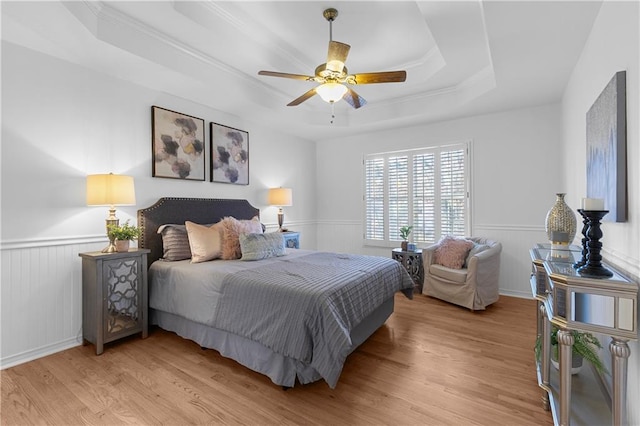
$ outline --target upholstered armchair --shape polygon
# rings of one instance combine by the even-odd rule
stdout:
[[[501,243],[483,238],[456,239],[457,253],[445,253],[447,240],[432,245],[422,250],[424,274],[423,294],[430,296],[474,310],[483,310],[489,305],[497,301],[499,297],[499,279],[500,257],[502,248]],[[449,260],[451,254],[458,257],[457,263],[451,264],[442,260]]]

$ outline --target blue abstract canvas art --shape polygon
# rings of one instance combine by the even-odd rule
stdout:
[[[604,217],[602,221],[619,222],[627,221],[626,150],[626,71],[620,71],[615,74],[589,110],[586,117],[587,129],[587,197],[604,199],[604,208],[610,212]]]

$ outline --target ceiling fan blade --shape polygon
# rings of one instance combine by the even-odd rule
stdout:
[[[327,59],[327,69],[334,71],[338,73],[341,73],[343,69],[350,49],[350,45],[343,43],[335,41],[330,41],[329,44]]]
[[[299,97],[287,104],[287,106],[296,106],[310,98],[316,94],[316,88],[312,88]]]
[[[308,81],[312,81],[316,78],[314,77],[305,75],[285,73],[270,71],[259,71],[258,75],[286,78],[300,80]]]
[[[402,82],[406,81],[406,71],[393,71],[370,73],[355,74],[348,77],[347,82],[350,84],[372,84],[379,83]]]
[[[367,103],[367,101],[350,88],[347,88],[347,93],[346,91],[342,98],[354,108],[356,109],[359,108]]]

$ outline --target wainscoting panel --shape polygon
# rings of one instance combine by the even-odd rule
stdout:
[[[1,254],[1,293],[0,297],[2,330],[0,353],[0,368],[6,368],[68,348],[82,344],[82,309],[81,260],[77,253],[100,250],[105,246],[105,242],[96,242],[94,238],[67,240],[53,244],[49,241],[35,241],[11,243],[3,243]]]
[[[473,235],[487,238],[501,242],[502,246],[500,274],[500,293],[505,295],[528,298],[532,297],[530,282],[531,268],[531,260],[529,251],[536,243],[547,242],[547,237],[544,227],[520,226],[503,226],[479,225],[474,227]]]

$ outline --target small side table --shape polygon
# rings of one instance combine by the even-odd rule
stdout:
[[[410,275],[414,282],[414,293],[422,294],[424,274],[422,259],[422,250],[418,249],[414,251],[404,251],[400,248],[396,248],[392,250],[392,258],[402,264]]]
[[[127,252],[115,253],[89,252],[78,254],[82,258],[83,344],[92,343],[96,346],[96,356],[103,352],[104,344],[135,333],[142,332],[142,338],[146,338],[148,334],[148,325],[147,254],[151,251],[147,249],[132,249]]]
[[[283,234],[285,242],[285,247],[289,248],[298,249],[300,248],[300,233],[298,232],[288,231],[284,231]]]

